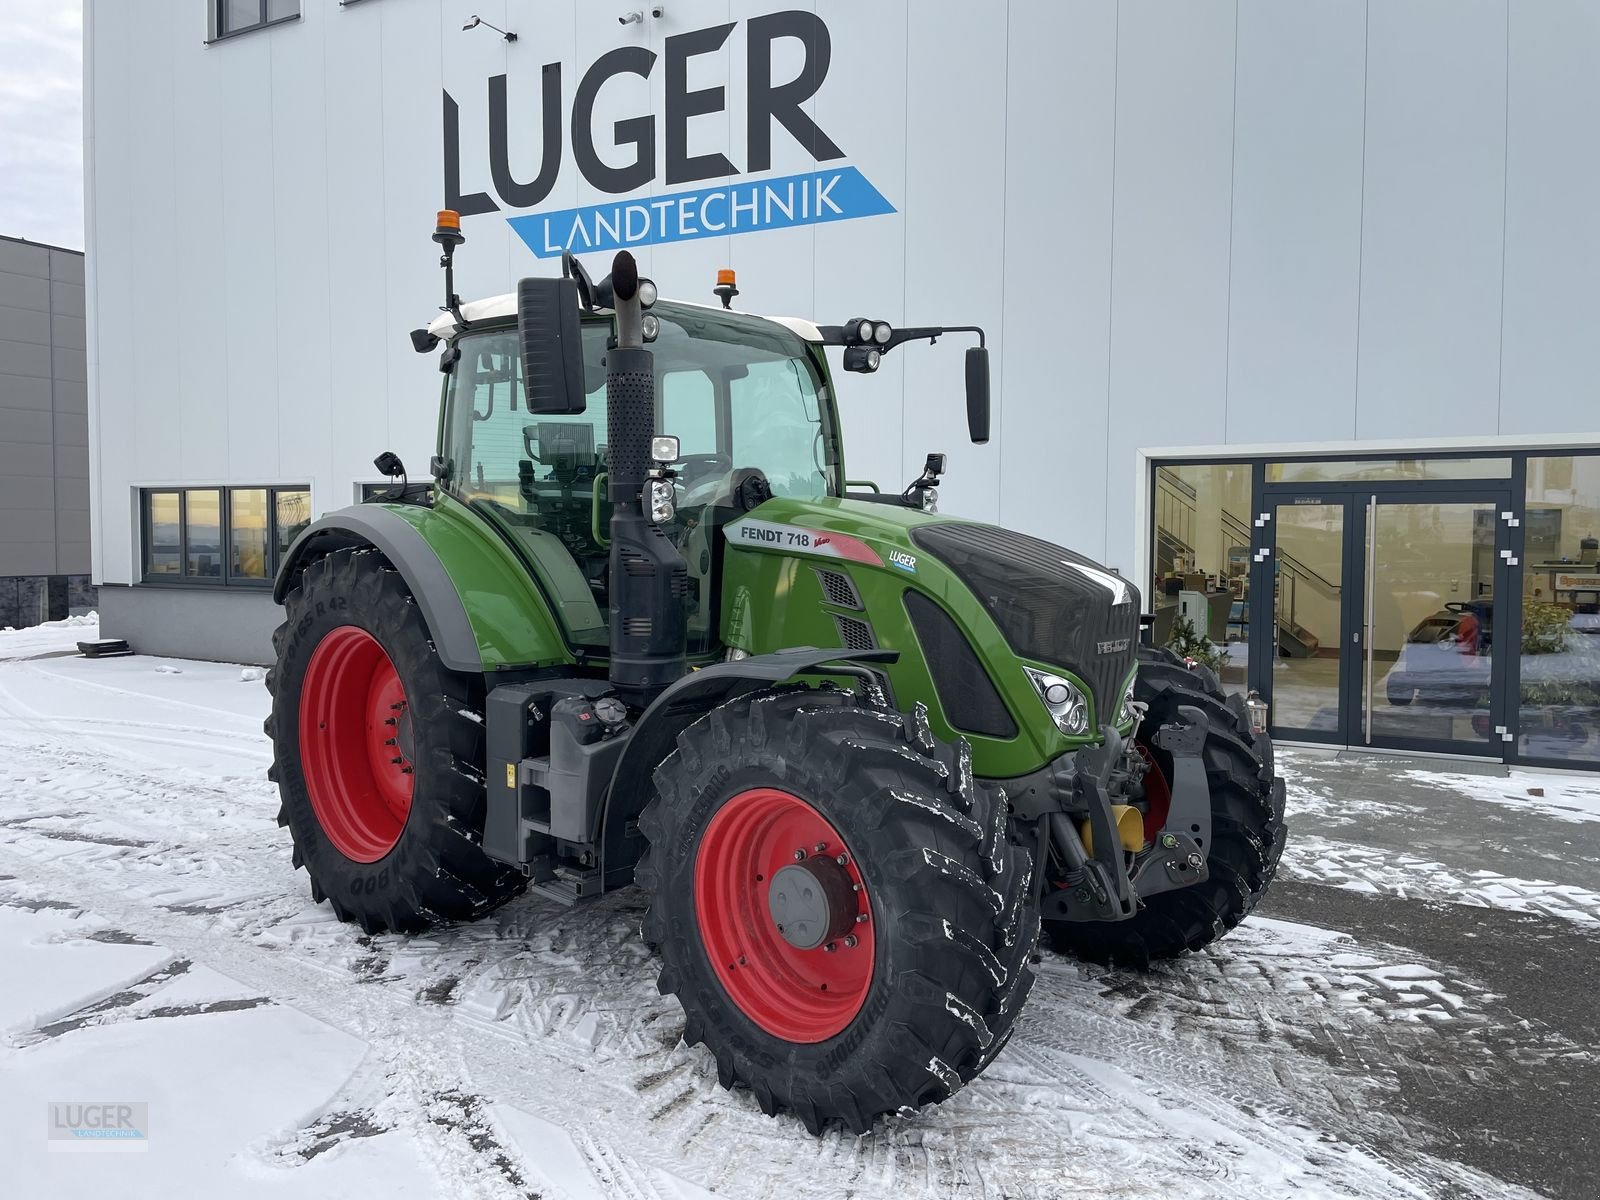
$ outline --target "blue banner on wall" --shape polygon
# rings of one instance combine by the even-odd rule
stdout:
[[[853,165],[834,169],[556,211],[511,217],[507,221],[538,258],[556,257],[568,249],[576,254],[739,234],[887,214],[897,210]]]

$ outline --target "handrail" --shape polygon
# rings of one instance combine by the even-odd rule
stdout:
[[[1277,557],[1287,575],[1293,578],[1305,578],[1326,595],[1339,595],[1341,587],[1294,555],[1283,552],[1280,546]],[[1198,498],[1198,490],[1163,466],[1156,471],[1157,486],[1165,488],[1183,508],[1191,521],[1198,519],[1195,502]],[[1219,513],[1225,531],[1244,544],[1251,544],[1253,537],[1251,527],[1227,509],[1219,508]],[[1188,555],[1194,552],[1192,544],[1170,529],[1157,527],[1158,546],[1163,540],[1170,546]]]
[[[1326,577],[1293,555],[1285,552],[1280,546],[1275,552],[1278,559],[1295,574],[1309,578],[1321,585],[1322,590],[1330,595],[1340,592],[1340,585]],[[1221,512],[1224,523],[1230,526],[1229,531],[1248,543],[1252,538],[1250,527],[1233,514],[1224,509]]]
[[[598,472],[594,478],[591,494],[591,535],[596,544],[602,548],[609,548],[610,540],[601,531],[601,514],[603,490],[609,477],[607,472]]]
[[[1198,492],[1194,487],[1171,472],[1169,468],[1162,467],[1157,469],[1157,477],[1158,483],[1165,483],[1170,487],[1193,500],[1198,499]]]

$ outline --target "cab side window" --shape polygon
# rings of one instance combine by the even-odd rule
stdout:
[[[818,497],[829,494],[819,399],[811,376],[795,358],[756,361],[729,379],[733,465],[762,467],[775,496]]]
[[[662,413],[659,432],[679,437],[681,454],[712,454],[718,451],[715,406],[715,389],[709,376],[702,370],[670,371],[662,375],[660,385]]]

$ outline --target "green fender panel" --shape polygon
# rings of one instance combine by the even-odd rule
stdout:
[[[536,583],[508,546],[475,515],[446,496],[432,506],[371,502],[331,512],[309,526],[294,542],[280,567],[273,597],[281,604],[309,562],[345,545],[370,544],[383,553],[404,578],[422,610],[443,662],[452,670],[471,673],[571,664],[575,661]]]

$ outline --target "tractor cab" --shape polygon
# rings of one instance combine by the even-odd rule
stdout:
[[[717,652],[717,587],[721,526],[773,495],[809,499],[843,494],[838,421],[815,326],[663,300],[650,308],[654,417],[651,427],[677,438],[676,457],[671,464],[671,503],[660,507],[658,526],[685,559],[687,589],[687,656],[695,660]],[[529,405],[513,294],[463,306],[465,328],[457,334],[453,315],[442,316],[429,331],[448,341],[438,488],[474,510],[516,547],[552,601],[564,635],[573,646],[602,654],[606,651],[610,553],[609,442],[605,363],[614,326],[609,312],[585,313],[580,321],[582,409],[559,414],[537,413]]]

